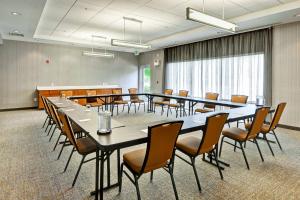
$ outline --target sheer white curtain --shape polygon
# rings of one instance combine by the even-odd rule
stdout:
[[[215,92],[219,93],[221,99],[230,99],[232,94],[240,94],[247,95],[249,101],[255,101],[256,96],[263,96],[264,54],[252,54],[250,55],[234,56],[232,57],[216,58],[184,62],[168,63],[166,67],[166,88],[170,88],[177,92],[181,89],[185,89],[188,90],[190,95],[196,97],[204,97],[206,92]]]

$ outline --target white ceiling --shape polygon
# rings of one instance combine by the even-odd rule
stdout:
[[[217,29],[184,19],[186,7],[191,7],[197,9],[202,10],[202,0],[25,0],[0,0],[0,31],[5,39],[11,39],[35,41],[51,43],[70,44],[87,47],[93,45],[100,47],[107,47],[113,50],[128,51],[132,52],[136,50],[110,46],[110,38],[123,39],[123,17],[135,18],[143,21],[141,38],[145,42],[152,44],[154,49],[215,37],[227,34]],[[255,28],[263,26],[300,20],[300,17],[295,17],[295,14],[300,14],[300,0],[224,0],[225,10],[225,18],[239,25],[239,31]],[[204,8],[206,13],[222,18],[223,0],[205,0]],[[126,21],[126,30],[125,39],[139,41],[140,26],[137,22]],[[7,33],[16,29],[25,34],[24,38],[10,37]],[[107,40],[99,39],[91,40],[91,35],[99,35],[107,37]],[[17,11],[23,14],[20,16],[15,16],[11,15],[11,11]]]

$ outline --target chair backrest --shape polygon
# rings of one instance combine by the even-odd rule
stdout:
[[[202,139],[198,149],[197,154],[200,154],[207,153],[214,149],[218,143],[219,139],[223,129],[224,125],[226,122],[229,114],[227,113],[220,113],[212,115],[208,117],[207,116],[205,128],[204,130]]]
[[[73,91],[61,91],[60,94],[61,96],[65,95],[63,96],[67,97],[73,96]]]
[[[51,117],[56,125],[57,124],[60,123],[58,122],[53,109],[55,109],[54,105],[49,102],[48,101],[48,106]]]
[[[96,90],[88,90],[86,92],[88,97],[89,96],[93,96],[97,95],[97,94]],[[87,98],[87,103],[90,103],[97,102],[97,98]]]
[[[164,92],[165,95],[172,95],[173,91],[172,89],[165,89]],[[163,101],[170,101],[170,98],[166,98],[168,97],[164,98],[163,97]]]
[[[275,129],[278,124],[284,110],[286,106],[286,103],[284,102],[279,104],[278,104],[277,108],[273,117],[272,120],[270,127],[270,131]]]
[[[207,92],[205,96],[205,99],[212,100],[217,100],[219,95],[218,93]],[[216,105],[207,103],[205,103],[204,105],[204,109],[205,108],[215,109]]]
[[[50,116],[50,112],[48,106],[46,102],[47,101],[45,97],[43,96],[41,96],[42,101],[45,111],[48,116]]]
[[[145,173],[164,166],[166,165],[167,161],[174,157],[174,149],[177,139],[179,133],[182,127],[183,121],[175,121],[173,122],[169,122],[153,126],[148,128],[148,139],[146,153],[144,161],[140,173]]]
[[[76,149],[77,151],[78,149],[76,141],[76,138],[74,134],[74,132],[72,128],[71,123],[68,116],[62,111],[60,110],[58,110],[59,117],[61,122],[62,122],[62,132],[65,133],[67,137],[71,143]]]
[[[179,90],[179,96],[183,97],[187,97],[188,95],[188,91],[186,90]],[[185,100],[177,100],[177,103],[185,103]]]
[[[231,98],[231,102],[237,103],[241,103],[246,104],[247,102],[248,96],[244,95],[232,95]]]
[[[62,124],[57,111],[56,107],[54,105],[50,105],[50,107],[52,111],[54,120],[55,120],[56,124],[61,131],[62,129]]]
[[[115,96],[111,99],[113,99],[113,101],[123,101],[123,97],[121,96]],[[122,94],[122,89],[113,89],[112,92],[112,94]]]
[[[253,121],[247,135],[246,139],[251,139],[256,137],[259,132],[260,134],[261,129],[267,115],[268,115],[270,108],[268,107],[259,107],[261,108],[257,108],[255,114]]]
[[[137,94],[136,96],[138,89],[136,88],[129,88],[128,91],[130,95],[130,100],[139,100],[139,98]]]

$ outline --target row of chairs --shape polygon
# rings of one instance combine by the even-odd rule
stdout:
[[[130,100],[124,100],[122,96],[115,96],[108,102],[106,103],[113,107],[113,111],[116,107],[117,113],[118,115],[119,113],[119,106],[123,104],[123,112],[126,105],[128,108],[128,112],[129,114],[132,104],[133,104],[135,111],[136,114],[137,110],[137,106],[138,104],[138,109],[139,111],[141,105],[145,106],[144,107],[144,112],[146,108],[145,102],[144,100],[139,98],[137,94],[138,90],[137,88],[129,88],[128,91],[130,95]],[[100,107],[103,111],[105,104],[105,102],[103,98],[87,98],[87,100],[86,104],[90,105],[92,107],[98,107],[98,112],[100,109]],[[71,91],[61,91],[61,96],[68,97],[73,96],[73,92]],[[87,90],[86,96],[95,96],[97,95],[97,91],[95,90]],[[113,89],[111,93],[117,95],[122,94],[122,89]]]
[[[171,111],[172,107],[176,112],[176,118],[178,115],[179,109],[182,109],[184,115],[186,115],[185,108],[185,101],[183,100],[176,100],[176,103],[172,103],[170,99],[170,98],[165,97],[158,101],[154,101],[154,113],[156,107],[159,106],[161,107],[161,116],[164,112],[164,107],[167,107],[167,117]],[[205,103],[202,108],[198,108],[193,112],[198,113],[205,113],[215,111],[216,105],[214,104]],[[239,103],[246,104],[248,99],[248,96],[244,95],[232,95],[231,98],[231,102],[235,103]],[[210,100],[218,100],[219,94],[217,93],[207,92],[205,96],[205,99]],[[178,96],[183,97],[187,97],[188,95],[188,91],[186,90],[179,90],[179,92]],[[165,95],[172,95],[173,91],[172,89],[165,89],[164,92]]]
[[[123,154],[123,162],[121,165],[121,171],[119,191],[121,192],[122,184],[122,177],[124,173],[129,179],[135,185],[138,199],[141,199],[138,182],[138,179],[144,174],[150,172],[150,180],[153,181],[153,171],[162,168],[166,170],[170,175],[176,199],[178,199],[177,191],[173,174],[174,170],[174,160],[176,156],[191,165],[195,174],[196,182],[201,193],[201,187],[197,172],[195,165],[195,160],[199,155],[208,154],[216,163],[221,179],[223,179],[223,175],[219,164],[218,155],[221,156],[224,139],[228,138],[239,143],[240,147],[235,144],[231,144],[235,148],[240,148],[243,153],[248,170],[249,167],[243,146],[246,141],[251,141],[255,143],[257,147],[262,160],[263,158],[258,143],[256,139],[260,132],[266,136],[270,131],[275,137],[281,150],[281,147],[275,132],[277,126],[283,111],[285,107],[286,103],[280,103],[277,108],[271,124],[265,123],[265,119],[269,111],[268,107],[257,108],[252,124],[246,124],[246,130],[234,127],[223,129],[229,113],[218,113],[207,118],[202,138],[193,136],[189,136],[182,139],[177,140],[183,121],[178,121],[170,122],[148,127],[148,139],[146,148],[136,150]],[[86,156],[96,152],[96,145],[92,139],[85,136],[82,130],[71,121],[68,116],[56,109],[46,98],[42,98],[44,103],[45,109],[47,116],[43,128],[48,121],[47,130],[50,125],[61,131],[59,137],[64,136],[65,140],[62,145],[58,160],[64,147],[69,146],[73,147],[64,169],[66,171],[72,156],[75,151],[82,155],[82,159],[72,184],[74,186],[83,163],[89,162],[96,157],[86,160]],[[190,160],[185,159],[181,156],[176,154],[177,150],[187,156]],[[223,135],[221,140],[220,149],[218,144],[221,135]],[[124,169],[125,167],[130,171],[133,177]],[[59,138],[54,146],[54,151],[58,143]],[[51,127],[48,132],[49,135]]]
[[[148,127],[148,140],[146,148],[139,149],[123,154],[123,162],[121,165],[121,183],[119,187],[119,192],[121,192],[122,186],[122,177],[124,173],[135,186],[137,193],[137,198],[141,199],[138,181],[143,174],[150,172],[150,181],[153,181],[153,171],[162,168],[166,170],[170,175],[171,180],[176,199],[178,199],[177,191],[173,174],[174,174],[174,160],[176,156],[188,164],[192,166],[198,188],[201,193],[201,187],[200,182],[196,168],[195,161],[198,156],[206,154],[213,160],[218,169],[221,179],[224,179],[218,158],[221,155],[224,138],[229,138],[240,143],[240,147],[235,146],[235,148],[239,148],[242,150],[248,170],[249,168],[243,145],[246,141],[251,141],[255,143],[263,161],[263,157],[256,139],[261,132],[265,136],[269,133],[275,134],[274,135],[281,150],[282,150],[279,142],[274,130],[276,129],[286,103],[280,103],[277,108],[271,124],[266,124],[265,120],[270,109],[269,107],[262,107],[257,109],[252,123],[247,125],[245,130],[235,127],[223,129],[228,117],[228,113],[221,113],[215,114],[207,118],[202,138],[193,136],[189,136],[182,139],[177,140],[183,121],[175,121]],[[176,154],[177,150],[182,153],[190,159],[188,160],[180,155]],[[219,147],[219,141],[222,134],[220,150]],[[124,168],[125,167],[131,172],[131,176]]]

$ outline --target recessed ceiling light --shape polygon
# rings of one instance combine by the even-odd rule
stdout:
[[[22,14],[18,12],[11,12],[11,15],[18,16]]]

